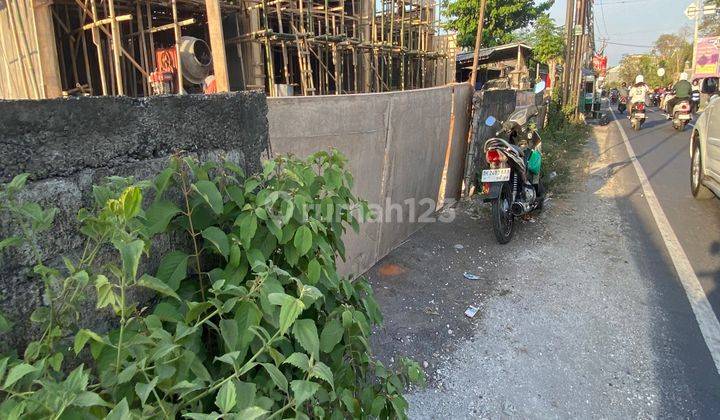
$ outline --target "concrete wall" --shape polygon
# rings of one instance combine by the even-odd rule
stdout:
[[[59,208],[55,226],[40,242],[43,260],[50,265],[60,265],[59,256],[77,255],[84,240],[77,230],[76,216],[78,209],[92,205],[91,187],[110,175],[134,176],[138,179],[151,177],[166,165],[169,155],[177,151],[184,151],[206,159],[226,155],[251,173],[260,169],[260,156],[267,148],[267,106],[264,95],[258,91],[221,95],[204,96],[198,95],[152,97],[140,100],[122,97],[98,97],[33,101],[0,101],[0,182],[6,182],[19,173],[28,172],[32,174],[25,198]],[[42,285],[30,276],[31,259],[28,250],[12,250],[0,254],[0,310],[18,324],[14,331],[23,333],[0,339],[0,351],[22,345],[33,332],[23,321],[42,300]],[[107,320],[97,316],[93,309],[83,318],[100,329]],[[14,227],[0,219],[0,238],[7,236]],[[147,268],[154,272],[154,261],[150,261]],[[157,243],[157,247],[168,247],[170,243]]]
[[[435,88],[390,93],[313,97],[268,98],[269,138],[273,154],[291,153],[302,157],[322,149],[337,148],[349,159],[349,168],[355,176],[355,194],[385,209],[383,217],[390,211],[389,203],[397,209],[391,214],[392,220],[364,224],[358,236],[351,232],[346,235],[347,262],[339,264],[343,274],[361,274],[421,226],[421,222],[416,219],[424,213],[433,212],[444,200],[457,197],[461,182],[465,141],[467,137],[468,113],[471,90],[466,83]]]

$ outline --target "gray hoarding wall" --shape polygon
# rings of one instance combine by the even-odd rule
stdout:
[[[468,113],[472,91],[466,83],[435,88],[390,93],[307,97],[268,98],[269,135],[272,152],[276,154],[290,153],[303,157],[316,151],[336,148],[346,156],[355,179],[355,193],[382,211],[378,214],[383,220],[364,224],[357,235],[352,232],[345,235],[347,260],[339,264],[341,272],[350,276],[363,273],[427,221],[432,220],[433,213],[447,201],[457,198],[462,180],[462,168],[469,123]]]
[[[0,182],[7,182],[19,173],[28,172],[32,178],[22,198],[59,209],[54,227],[39,242],[42,259],[48,265],[59,267],[61,255],[76,256],[84,243],[76,221],[77,210],[92,205],[92,185],[100,183],[109,175],[134,176],[137,180],[152,177],[167,164],[170,154],[183,151],[205,160],[225,156],[243,166],[248,173],[256,172],[261,166],[261,155],[267,151],[267,104],[264,94],[257,92],[243,92],[234,94],[167,96],[134,99],[123,97],[98,97],[33,101],[0,101]],[[0,339],[0,351],[22,346],[34,333],[26,320],[36,306],[43,304],[43,287],[31,274],[32,259],[28,249],[0,252],[0,310],[16,324],[12,333]],[[84,321],[96,328],[103,328],[109,317],[98,316],[88,304],[88,314],[83,314]],[[0,238],[7,236],[14,227],[0,219]],[[156,261],[151,258],[146,269],[154,273]],[[168,248],[169,243],[153,245]]]

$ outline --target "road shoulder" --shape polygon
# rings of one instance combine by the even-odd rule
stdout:
[[[653,225],[638,225],[632,214],[642,207],[641,194],[633,189],[632,168],[611,126],[595,128],[596,137],[588,146],[589,158],[584,166],[585,176],[576,191],[557,201],[533,223],[524,223],[509,246],[495,244],[485,211],[475,221],[473,212],[460,208],[454,223],[428,225],[376,266],[369,274],[386,318],[386,325],[372,337],[381,357],[387,360],[395,354],[407,354],[427,363],[432,386],[410,393],[411,418],[524,416],[528,417],[623,417],[688,416],[717,414],[717,403],[709,388],[716,375],[707,375],[700,389],[692,381],[697,369],[707,366],[689,307],[663,254],[641,239],[652,238]],[[482,309],[474,319],[465,318],[462,311],[473,303]],[[389,276],[379,270],[391,263],[401,267],[402,274]],[[479,272],[482,280],[470,281],[462,278],[463,271]],[[687,347],[694,351],[695,363],[682,356]],[[676,328],[686,330],[678,337]],[[648,260],[656,266],[648,270]]]

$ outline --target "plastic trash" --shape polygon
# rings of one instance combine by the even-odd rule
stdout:
[[[470,305],[468,307],[464,313],[467,317],[472,318],[476,315],[479,310],[479,308],[475,306]]]
[[[470,273],[468,272],[464,272],[463,275],[466,279],[471,280],[479,280],[481,277],[475,274]]]

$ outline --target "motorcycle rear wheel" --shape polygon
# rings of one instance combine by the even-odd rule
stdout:
[[[504,183],[502,187],[498,198],[492,201],[491,218],[492,216],[493,231],[497,241],[501,244],[505,244],[509,243],[513,236],[515,224],[514,221],[514,217],[510,209],[511,207],[511,192],[509,183]]]

